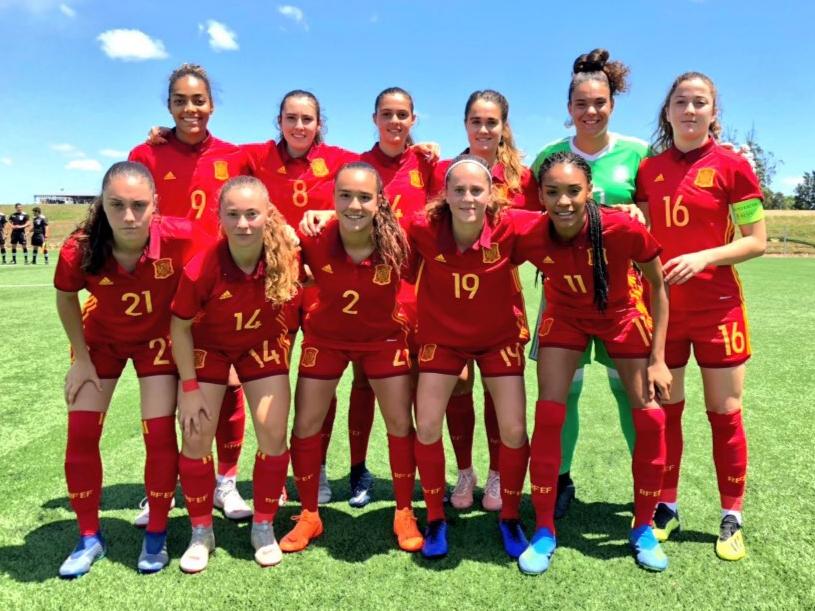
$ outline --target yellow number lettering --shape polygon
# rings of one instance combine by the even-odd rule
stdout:
[[[195,212],[195,220],[199,220],[201,218],[206,207],[206,199],[207,199],[205,191],[198,189],[191,192],[191,207]]]
[[[236,331],[240,331],[245,329],[252,330],[259,328],[261,325],[261,321],[257,320],[261,310],[259,308],[254,311],[244,325],[243,314],[241,311],[233,314],[236,319]]]
[[[130,302],[128,306],[125,310],[125,315],[136,317],[152,313],[153,311],[151,295],[149,290],[141,291],[141,294],[135,293],[126,293],[121,296],[121,301]],[[142,301],[142,297],[144,301],[144,311],[138,311]]]
[[[689,221],[689,211],[687,207],[682,204],[682,197],[680,194],[672,205],[670,196],[664,196],[663,199],[665,206],[665,221],[666,227],[683,227],[687,225]]]
[[[733,354],[740,354],[745,351],[747,343],[744,333],[739,331],[737,322],[733,322],[730,330],[729,331],[726,324],[719,325],[718,328],[722,335],[725,346],[725,350],[726,356],[730,356]]]
[[[153,363],[154,366],[166,365],[171,364],[169,360],[164,358],[167,348],[167,341],[163,338],[155,338],[150,341],[148,345],[150,350],[156,350],[156,354]]]
[[[479,277],[475,274],[469,273],[463,275],[456,272],[452,272],[454,280],[454,294],[457,299],[461,299],[462,291],[466,291],[468,293],[467,298],[471,300],[475,297],[479,287],[480,281]]]
[[[394,359],[392,363],[394,367],[403,366],[405,365],[410,366],[409,349],[400,349],[395,351]]]
[[[293,188],[292,201],[295,206],[300,207],[305,207],[308,203],[308,196],[307,185],[304,180],[299,179],[294,181],[293,182]]]
[[[268,340],[264,340],[262,346],[262,356],[254,349],[249,350],[249,354],[258,364],[260,368],[264,367],[266,363],[274,361],[278,366],[280,363],[280,357],[277,351],[273,349],[269,351],[269,344]]]
[[[350,298],[346,306],[342,308],[342,312],[350,315],[354,315],[358,314],[358,311],[354,309],[354,307],[360,299],[359,293],[353,290],[346,290],[342,295],[343,298]]]
[[[391,208],[396,216],[397,220],[402,218],[404,215],[402,211],[399,207],[399,205],[401,198],[401,194],[397,194],[394,198],[391,204]]]
[[[517,343],[513,346],[508,346],[500,350],[500,354],[507,367],[512,367],[512,360],[514,359],[517,366],[522,366],[522,352],[519,344]]]
[[[575,274],[573,275],[564,275],[565,280],[573,292],[578,293],[586,294],[587,290],[582,277],[580,274]]]

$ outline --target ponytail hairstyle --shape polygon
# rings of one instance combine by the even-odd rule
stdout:
[[[568,92],[568,101],[571,102],[572,93],[576,86],[583,82],[596,80],[607,83],[612,103],[617,93],[624,93],[629,90],[628,78],[630,71],[626,65],[619,61],[609,61],[609,53],[606,49],[598,48],[581,55],[574,61],[572,75]]]
[[[667,117],[671,98],[680,84],[685,81],[695,79],[700,79],[707,85],[711,93],[714,110],[713,119],[709,127],[709,134],[714,140],[718,140],[722,130],[718,117],[719,111],[719,105],[717,89],[711,78],[701,72],[690,71],[679,75],[672,84],[660,109],[656,129],[652,138],[652,147],[655,152],[661,152],[673,146],[674,142],[673,129]]]
[[[599,207],[593,199],[589,199],[586,203],[586,211],[588,218],[587,244],[591,251],[594,289],[593,301],[598,310],[604,312],[608,302],[608,273],[603,244],[602,223]],[[539,168],[538,175],[539,184],[543,187],[543,179],[547,172],[556,165],[574,165],[584,173],[587,185],[591,185],[592,177],[591,168],[583,157],[569,151],[555,153],[546,158]],[[550,232],[555,231],[549,223]]]
[[[285,94],[280,103],[278,117],[278,125],[282,122],[285,103],[291,98],[300,97],[305,97],[311,101],[315,108],[315,113],[318,124],[318,128],[312,145],[317,145],[323,142],[322,132],[324,124],[324,119],[321,112],[320,104],[315,94],[307,90],[295,89]]]
[[[275,305],[281,305],[294,297],[299,287],[299,265],[297,252],[298,248],[293,230],[287,225],[284,217],[270,201],[267,189],[259,179],[249,176],[238,176],[229,180],[220,191],[219,200],[219,208],[224,206],[228,193],[232,190],[240,188],[250,188],[257,191],[266,206],[267,219],[263,231],[263,253],[266,271],[265,286],[265,299]]]
[[[384,194],[383,183],[379,174],[373,166],[365,162],[358,161],[344,164],[336,174],[335,181],[338,181],[340,174],[348,170],[363,170],[373,175],[376,180],[376,189],[378,197],[378,204],[377,211],[372,220],[372,239],[374,246],[374,250],[385,264],[389,265],[398,275],[401,271],[408,254],[409,248],[407,238],[401,226]]]
[[[381,91],[377,96],[375,100],[375,105],[374,114],[378,113],[380,105],[384,97],[388,95],[401,95],[407,98],[409,102],[411,115],[415,115],[413,98],[409,92],[402,88],[393,86],[395,87],[389,87]],[[411,134],[409,133],[405,141],[405,147],[408,148],[415,144]]]
[[[203,81],[205,85],[210,102],[214,108],[214,102],[212,96],[211,85],[210,80],[206,71],[203,67],[197,64],[187,63],[183,63],[171,73],[169,78],[167,103],[169,108],[171,100],[173,86],[178,80],[186,76],[192,76]]]
[[[101,192],[90,205],[86,219],[79,225],[74,235],[79,247],[81,255],[81,269],[85,274],[92,275],[98,274],[112,255],[114,242],[114,235],[103,207],[105,192],[112,179],[121,176],[134,177],[145,181],[149,187],[153,200],[156,195],[155,183],[149,170],[141,163],[129,161],[122,161],[114,164],[107,170],[103,178]]]
[[[462,154],[453,159],[444,176],[444,189],[428,203],[425,209],[426,218],[430,221],[436,223],[444,217],[450,217],[450,211],[449,204],[446,200],[446,189],[451,171],[458,165],[465,163],[472,163],[480,167],[487,176],[490,189],[490,203],[486,211],[493,221],[498,220],[504,208],[511,207],[508,201],[498,190],[493,187],[491,170],[484,159],[476,155],[468,154]]]
[[[499,92],[487,89],[473,92],[469,97],[465,106],[465,114],[464,118],[466,122],[472,106],[476,101],[481,100],[494,103],[501,109],[502,132],[497,153],[497,161],[503,165],[507,192],[521,192],[521,178],[523,170],[522,158],[524,154],[516,146],[512,130],[508,120],[509,112],[509,104],[506,98]]]

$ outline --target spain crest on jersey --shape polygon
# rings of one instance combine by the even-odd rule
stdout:
[[[195,369],[202,369],[205,365],[207,353],[205,350],[198,349],[194,349],[193,354],[194,352],[194,365]]]
[[[714,183],[715,173],[715,169],[711,168],[702,168],[698,170],[696,177],[694,181],[694,185],[703,188],[708,188],[713,187]]]
[[[421,348],[419,358],[419,362],[428,362],[433,360],[434,358],[437,347],[437,344],[424,344]]]
[[[154,279],[161,280],[171,277],[174,273],[173,263],[171,258],[163,258],[153,262],[154,272]]]
[[[323,158],[316,158],[311,161],[311,168],[312,172],[315,177],[324,177],[328,175],[329,171],[326,163]]]
[[[414,169],[409,171],[409,180],[412,187],[422,189],[425,187],[421,173],[416,169]]]
[[[304,368],[309,368],[313,367],[316,363],[317,358],[319,351],[316,347],[308,347],[303,350],[301,358],[300,366]]]
[[[375,266],[374,271],[373,283],[377,285],[387,285],[391,283],[391,266],[386,264],[379,264]]]
[[[228,163],[223,160],[219,160],[214,162],[214,178],[221,181],[225,181],[229,179]]]
[[[499,245],[496,243],[492,243],[489,248],[482,249],[482,259],[485,264],[491,264],[497,262],[501,257],[499,249]]]

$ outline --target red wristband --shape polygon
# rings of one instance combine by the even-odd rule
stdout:
[[[196,378],[190,378],[192,379],[182,380],[181,383],[182,392],[186,392],[185,393],[200,389],[198,382]]]

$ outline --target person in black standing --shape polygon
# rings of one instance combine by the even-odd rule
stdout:
[[[38,250],[41,246],[43,252],[44,262],[47,266],[48,262],[47,233],[48,222],[40,207],[36,206],[32,210],[34,217],[32,221],[31,236],[31,241],[33,253],[32,256],[32,264],[37,265],[37,260]]]
[[[5,228],[8,221],[7,216],[0,211],[0,254],[2,257],[2,264],[5,265],[6,264],[5,233]]]
[[[23,210],[21,203],[15,204],[15,212],[10,215],[9,219],[11,226],[11,242],[12,264],[16,264],[16,250],[19,243],[22,247],[25,264],[28,264],[28,255],[26,237],[26,231],[31,225],[29,217]]]

